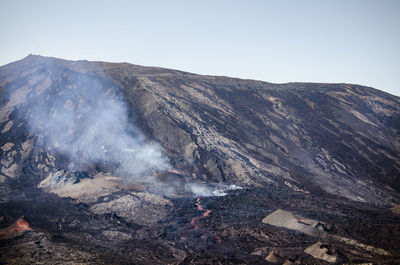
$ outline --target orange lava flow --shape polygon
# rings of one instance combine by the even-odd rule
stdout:
[[[201,205],[201,202],[199,197],[196,201],[196,205],[198,210],[201,211],[205,210],[204,209]]]
[[[200,216],[198,216],[191,219],[191,225],[195,227],[194,228],[195,230],[199,230],[199,225],[196,225],[196,221],[202,218],[209,217],[212,211],[209,209],[204,209],[201,204],[201,199],[199,198],[197,198],[195,204],[198,210],[201,211],[206,211]],[[217,241],[219,245],[220,243],[221,245],[222,241],[220,237],[220,236],[216,235],[215,238]]]
[[[194,223],[201,217],[194,217],[193,219],[192,217],[191,224],[192,225],[193,225],[195,230],[199,230],[199,226]]]
[[[204,212],[202,216],[202,217],[206,217],[210,215],[209,214],[211,213],[211,210],[206,210],[205,214]]]
[[[196,221],[201,218],[205,217],[204,213],[203,215],[196,217],[192,218],[190,223],[192,224],[190,225],[193,225],[195,230],[199,230],[199,226],[197,224],[196,226]],[[196,204],[197,209],[200,211],[204,211],[204,209],[201,204],[201,200],[202,199],[198,198],[196,200],[195,206]],[[208,212],[206,216],[208,216],[211,211],[212,210],[208,210],[205,212]]]
[[[166,171],[170,172],[175,174],[184,175],[184,172],[174,169],[167,169]]]
[[[15,226],[17,227],[15,228],[17,232],[32,231],[32,229],[29,224],[24,217],[20,217],[16,222]]]
[[[11,238],[18,234],[22,232],[28,231],[32,231],[33,230],[30,226],[28,222],[26,221],[25,217],[22,216],[12,225],[4,229],[0,229],[0,238]]]

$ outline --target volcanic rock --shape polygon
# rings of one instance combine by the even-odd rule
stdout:
[[[392,211],[396,213],[396,214],[400,214],[400,204],[398,205],[396,205],[396,206],[392,208]]]
[[[314,220],[301,217],[302,216],[294,215],[290,212],[278,209],[263,219],[262,222],[263,223],[283,227],[290,229],[296,230],[312,236],[325,236],[324,228],[326,225],[319,221]]]
[[[274,263],[282,263],[282,259],[278,256],[276,255],[274,251],[271,251],[265,259],[266,260],[269,262]]]
[[[144,225],[148,225],[160,220],[164,218],[168,214],[170,206],[172,206],[171,200],[164,199],[154,194],[138,193],[131,193],[128,195],[126,195],[119,198],[95,204],[90,208],[91,211],[98,214],[109,213],[114,213],[121,217],[125,218],[126,220],[137,224]]]
[[[367,251],[375,253],[380,255],[391,256],[391,253],[382,249],[376,248],[356,241],[356,240],[348,238],[330,234],[328,227],[332,227],[329,224],[295,215],[290,212],[278,209],[263,219],[262,222],[263,223],[286,228],[299,231],[308,235],[315,237],[323,238],[327,239],[328,238],[336,241],[340,241],[350,245],[365,249]]]
[[[335,263],[337,261],[337,257],[335,253],[333,253],[331,249],[328,248],[330,247],[320,242],[318,242],[304,250],[304,252],[311,255],[315,258],[324,260],[331,263]]]
[[[332,261],[351,263],[395,264],[400,262],[400,217],[398,209],[400,202],[400,98],[370,87],[352,84],[302,83],[277,84],[218,76],[204,76],[175,70],[121,63],[74,61],[31,55],[22,60],[0,67],[0,225],[4,231],[24,214],[36,230],[0,240],[0,262],[10,264],[48,263],[53,264],[266,264],[265,258],[271,250],[288,264],[325,264]],[[203,208],[210,213],[203,217],[196,204],[199,197]],[[195,217],[197,229],[190,223]]]

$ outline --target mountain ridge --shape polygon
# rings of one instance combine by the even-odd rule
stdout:
[[[356,83],[336,82],[321,82],[305,81],[275,82],[271,82],[264,80],[251,78],[247,78],[235,77],[227,75],[222,75],[202,74],[173,68],[154,66],[146,65],[142,65],[129,62],[108,62],[96,60],[84,60],[86,59],[78,60],[73,60],[65,59],[57,57],[49,56],[45,56],[37,54],[30,54],[19,60],[8,63],[0,66],[0,67],[4,67],[24,60],[31,59],[43,59],[60,60],[66,62],[75,62],[104,64],[133,66],[139,68],[148,68],[152,69],[159,70],[173,71],[179,73],[200,76],[204,77],[219,78],[224,78],[240,80],[245,81],[250,81],[266,83],[274,85],[280,85],[303,84],[330,85],[343,85],[360,86],[365,88],[377,90],[388,95],[400,98],[400,96],[396,95],[390,93],[371,86]]]

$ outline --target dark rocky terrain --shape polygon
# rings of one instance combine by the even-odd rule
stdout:
[[[120,63],[73,61],[31,55],[23,59],[0,68],[0,151],[1,155],[0,190],[0,263],[11,264],[315,264],[400,264],[400,98],[369,87],[347,84],[302,83],[274,84],[260,81],[198,75],[174,70]],[[28,225],[16,223],[20,216],[25,216]]]

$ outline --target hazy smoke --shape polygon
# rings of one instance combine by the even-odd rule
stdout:
[[[120,92],[113,82],[88,75],[75,73],[67,69],[62,70],[57,68],[48,66],[45,70],[47,77],[47,83],[51,84],[44,92],[46,80],[36,86],[35,104],[28,106],[29,118],[29,125],[32,131],[40,136],[39,140],[45,148],[59,152],[69,158],[78,169],[86,163],[100,163],[109,165],[122,176],[141,177],[153,171],[168,168],[168,162],[163,156],[159,145],[146,141],[143,135],[129,122],[126,103],[118,96]]]
[[[172,178],[162,179],[155,177],[158,171],[167,170],[171,173],[184,174],[173,169],[162,153],[161,148],[158,144],[147,141],[142,133],[133,125],[129,115],[128,108],[120,89],[113,80],[88,73],[82,73],[83,66],[78,63],[74,66],[80,68],[79,73],[57,63],[53,65],[50,61],[30,73],[26,80],[29,84],[19,84],[10,96],[10,105],[18,107],[20,116],[27,120],[31,133],[37,136],[37,142],[44,152],[57,153],[67,158],[68,166],[64,163],[56,165],[56,170],[68,168],[73,171],[78,170],[93,169],[93,165],[100,166],[100,169],[119,176],[138,181],[144,181],[153,183],[147,187],[148,191],[174,196],[181,193],[185,194],[190,193],[196,196],[221,196],[226,195],[226,191],[241,188],[234,185],[194,183],[191,178]]]
[[[209,196],[223,196],[227,195],[227,191],[232,190],[242,189],[242,187],[233,184],[229,185],[221,184],[215,184],[213,185],[209,184],[193,183],[189,183],[185,185],[185,190],[195,195],[196,196],[208,197]]]

